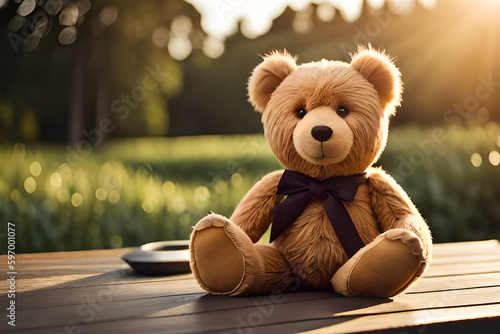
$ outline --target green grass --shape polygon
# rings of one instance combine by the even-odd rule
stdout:
[[[4,226],[1,235],[0,244],[5,245],[8,220],[16,224],[16,252],[33,252],[107,248],[139,245],[150,241],[188,238],[193,225],[210,210],[229,216],[248,189],[264,174],[281,167],[274,157],[262,135],[247,136],[219,136],[151,139],[131,139],[108,142],[104,147],[78,159],[68,156],[67,148],[41,145],[26,146],[22,144],[0,147],[0,220]],[[379,163],[401,183],[429,223],[437,242],[494,238],[500,238],[500,167],[489,162],[488,157],[492,151],[500,151],[500,126],[490,123],[484,127],[443,129],[445,136],[438,141],[432,139],[433,130],[410,127],[391,130],[388,146]],[[472,153],[479,153],[483,163],[477,168],[471,164]],[[7,252],[4,246],[0,253]]]

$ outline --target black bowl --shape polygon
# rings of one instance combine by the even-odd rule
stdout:
[[[138,249],[134,251],[121,256],[121,258],[131,266],[138,274],[145,275],[171,275],[191,272],[190,271],[189,264],[189,240],[181,240],[177,241],[170,241],[154,242],[143,245]]]

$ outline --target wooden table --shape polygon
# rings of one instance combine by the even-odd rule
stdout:
[[[191,274],[163,277],[138,276],[118,257],[131,249],[29,254],[17,255],[16,308],[16,327],[8,326],[5,315],[7,302],[7,284],[1,283],[2,313],[0,332],[31,333],[189,333],[198,332],[245,333],[285,333],[307,331],[313,333],[348,333],[364,331],[404,333],[442,333],[449,332],[499,333],[500,323],[500,243],[495,240],[435,245],[432,263],[425,276],[404,293],[393,300],[369,298],[344,298],[331,293],[295,293],[257,297],[236,298],[208,295],[199,288]],[[0,256],[2,272],[7,273],[6,256]]]

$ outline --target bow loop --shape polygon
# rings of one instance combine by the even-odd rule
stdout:
[[[364,244],[359,235],[342,202],[342,201],[353,202],[359,185],[367,181],[366,173],[330,178],[320,181],[297,172],[285,170],[278,185],[277,193],[283,195],[287,195],[286,199],[276,207],[271,232],[271,242],[275,240],[279,235],[285,231],[287,227],[295,221],[310,200],[310,194],[314,195],[317,199],[321,200],[329,220],[343,247],[349,257],[352,257]]]

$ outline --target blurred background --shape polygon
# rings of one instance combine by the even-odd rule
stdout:
[[[349,61],[358,44],[371,44],[395,57],[405,84],[402,106],[392,120],[388,146],[377,165],[381,165],[404,187],[430,225],[436,242],[500,238],[500,0],[270,0],[143,0],[0,0],[0,221],[4,227],[0,230],[0,253],[6,253],[7,222],[16,223],[16,252],[39,252],[136,246],[151,241],[189,238],[191,227],[210,210],[229,216],[246,191],[265,173],[281,168],[265,142],[259,116],[247,102],[246,81],[263,54],[282,47],[299,56],[299,63],[325,59]]]

